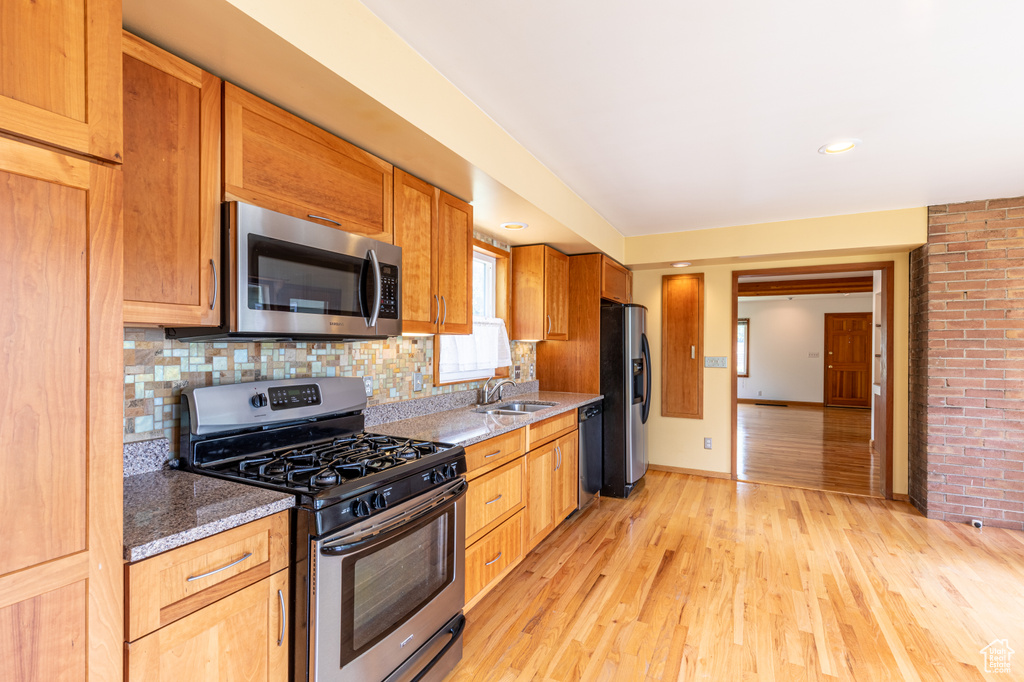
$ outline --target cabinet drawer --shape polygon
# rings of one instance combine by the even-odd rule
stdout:
[[[465,447],[465,452],[467,463],[467,479],[471,480],[487,471],[505,463],[525,452],[525,429],[523,428]]]
[[[471,544],[523,506],[524,458],[519,459],[476,479],[470,483],[466,503],[466,539],[467,545]]]
[[[288,566],[288,512],[282,512],[126,566],[126,637],[131,641],[179,619],[225,596],[267,577]]]
[[[531,450],[575,429],[577,425],[578,418],[576,408],[566,412],[527,426],[527,449]]]
[[[510,566],[522,557],[522,535],[524,512],[520,511],[466,550],[466,599],[468,603]]]

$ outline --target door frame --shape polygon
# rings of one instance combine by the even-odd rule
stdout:
[[[844,313],[824,313],[824,334],[823,381],[823,398],[822,403],[823,407],[829,407],[828,401],[829,397],[829,374],[828,372],[830,360],[828,356],[829,348],[829,331],[828,318],[831,316],[846,316],[855,315],[868,316],[873,324],[873,313],[868,312],[860,313],[842,312]],[[874,360],[873,354],[868,357],[868,368],[869,376],[872,371]],[[869,323],[869,333],[872,345],[874,337],[873,327]],[[872,409],[872,391],[868,397],[868,409]],[[863,406],[848,406],[854,409],[863,409]],[[873,383],[869,381],[869,386]]]
[[[884,450],[880,452],[883,461],[882,492],[885,499],[893,500],[893,379],[895,336],[894,331],[894,283],[895,261],[864,261],[840,264],[736,270],[732,271],[732,321],[731,326],[732,352],[736,352],[737,336],[735,321],[738,317],[739,278],[744,276],[825,274],[875,270],[881,271],[882,279],[881,315],[884,320],[884,332],[882,339],[883,372],[881,378],[881,392],[884,399],[884,424],[882,439]],[[737,480],[738,390],[738,377],[735,363],[731,362],[731,480]],[[876,431],[876,444],[879,435]]]

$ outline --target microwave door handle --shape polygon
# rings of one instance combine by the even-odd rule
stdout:
[[[381,289],[382,281],[379,262],[375,250],[371,249],[368,252],[368,257],[371,262],[375,285],[374,298],[369,320],[367,324],[368,327],[376,327],[378,319],[382,297],[382,293]]]

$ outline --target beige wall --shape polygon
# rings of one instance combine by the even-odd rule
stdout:
[[[704,369],[704,418],[700,420],[661,417],[661,294],[662,276],[684,272],[703,272],[705,277],[705,355],[732,357],[732,272],[736,270],[848,263],[863,261],[894,261],[895,265],[895,355],[892,375],[894,379],[894,444],[893,449],[894,493],[907,493],[908,309],[909,295],[908,252],[896,253],[795,260],[746,260],[740,265],[731,264],[689,268],[682,270],[672,268],[634,272],[634,301],[648,307],[648,334],[651,347],[653,372],[651,416],[649,422],[649,456],[652,464],[708,471],[730,473],[732,432],[731,417],[731,369]],[[713,438],[713,449],[702,449],[705,437]]]

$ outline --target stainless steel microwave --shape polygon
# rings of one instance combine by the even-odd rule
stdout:
[[[166,337],[184,341],[227,340],[321,340],[376,339],[401,335],[401,247],[240,202],[226,202],[223,207],[221,265],[218,271],[214,305],[220,300],[222,315],[221,327],[166,328]]]

